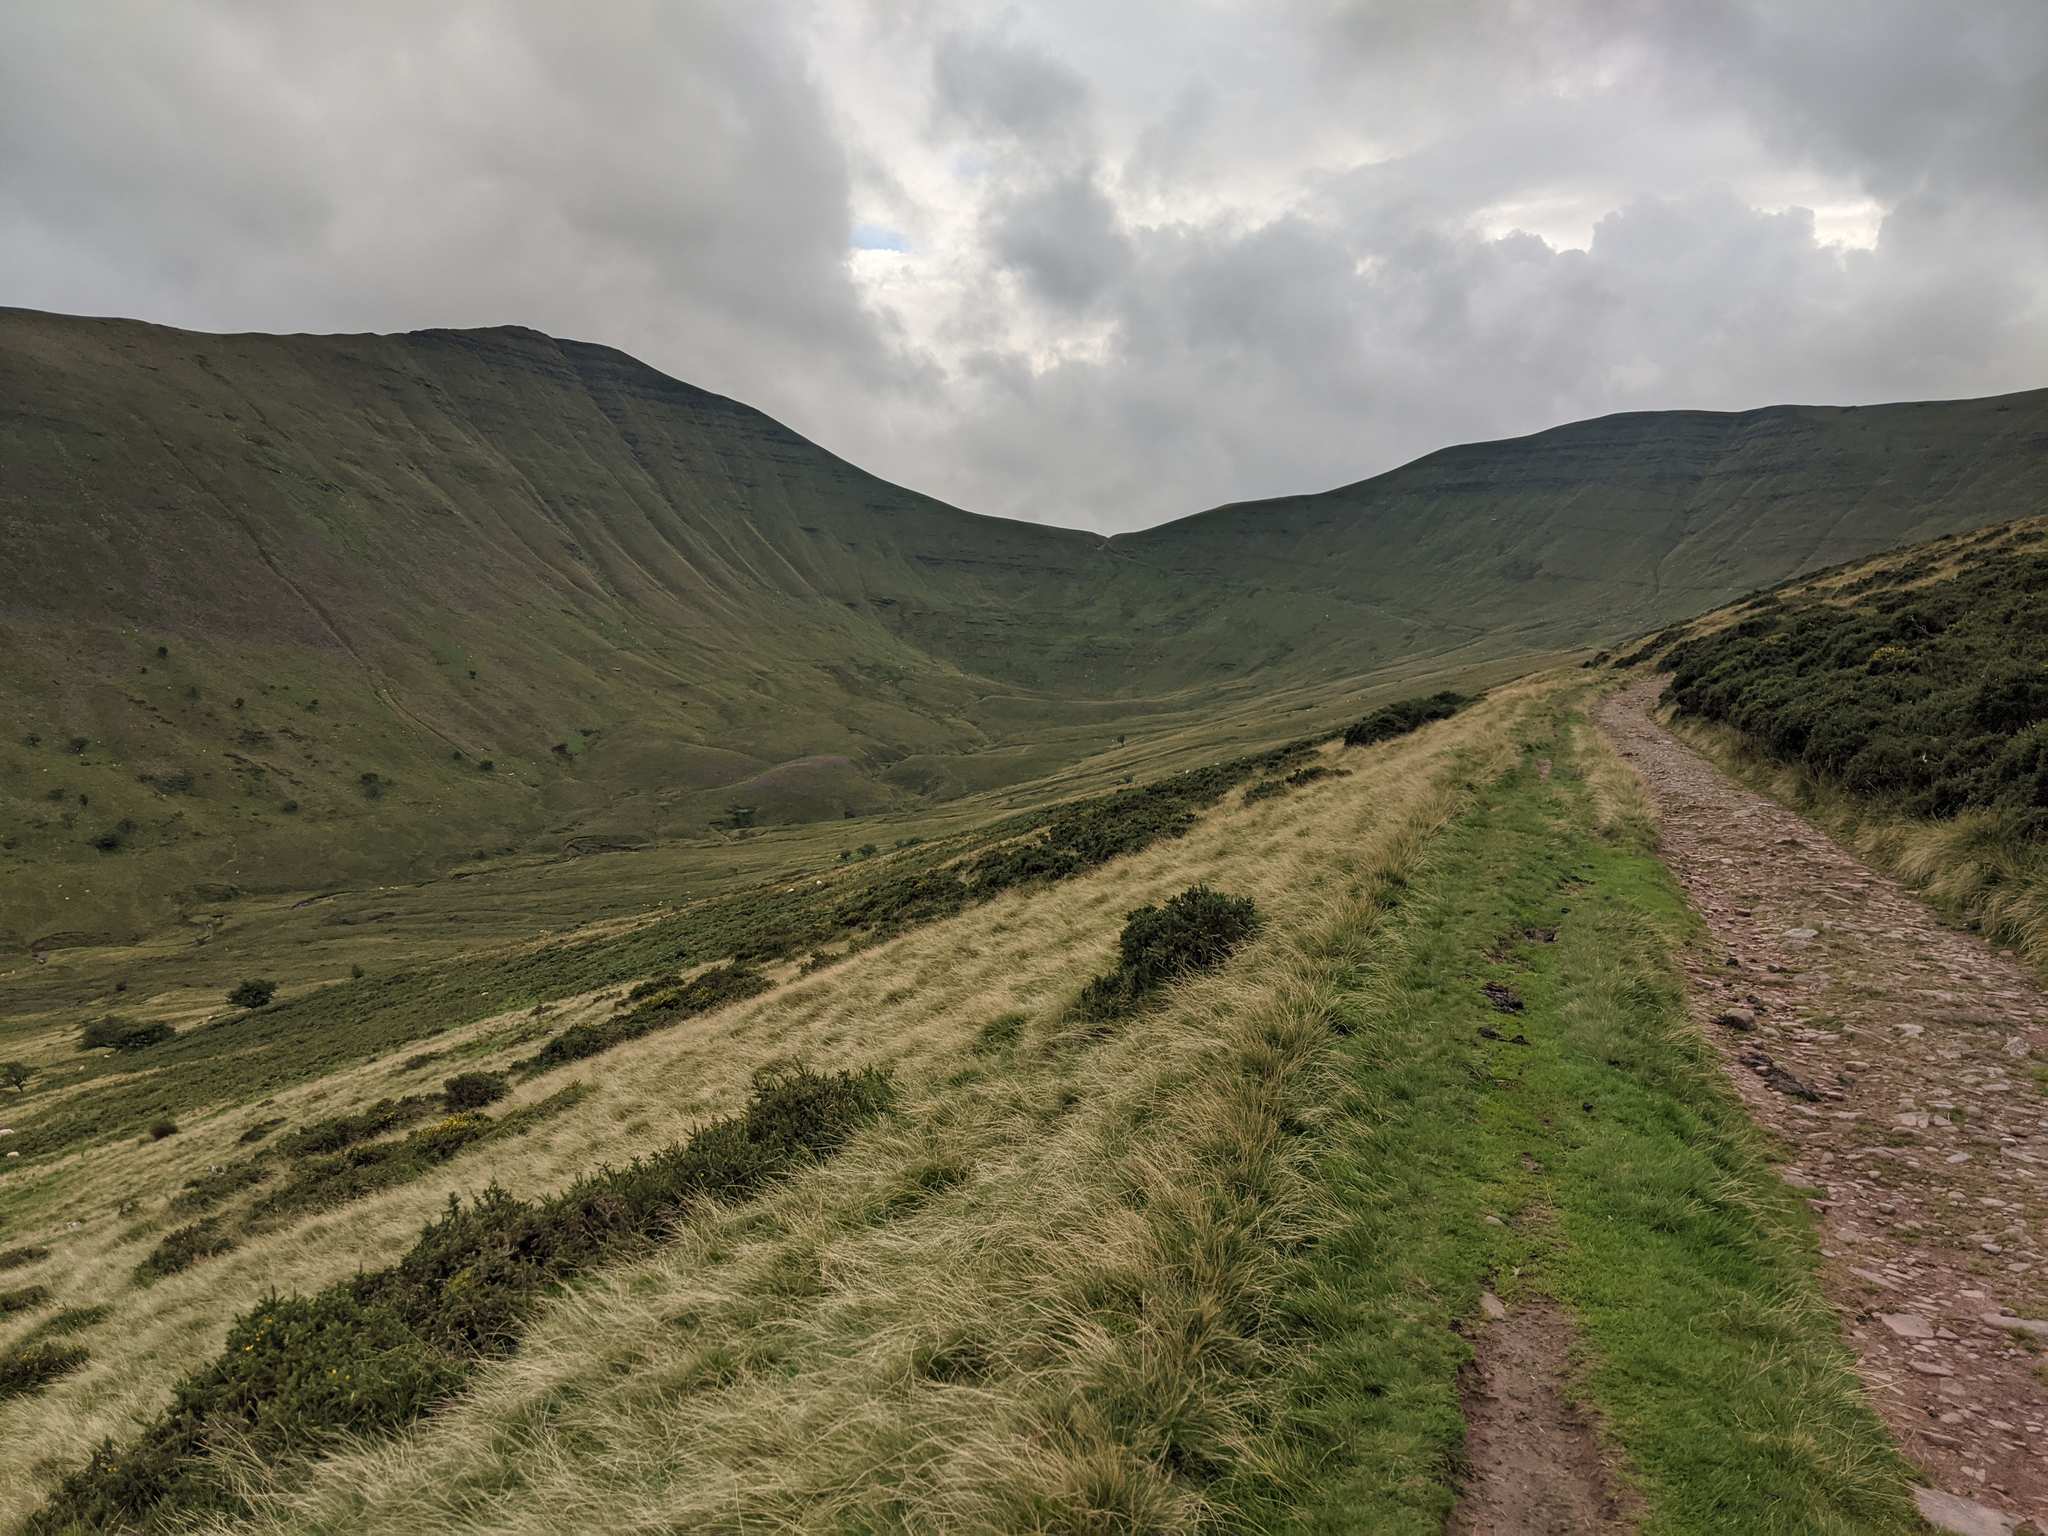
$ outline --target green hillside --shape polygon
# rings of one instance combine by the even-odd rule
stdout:
[[[1788,576],[1993,520],[2048,508],[2048,390],[1980,400],[1842,408],[1783,406],[1739,413],[1681,411],[1616,415],[1505,441],[1448,448],[1373,479],[1325,493],[1223,507],[1114,541],[1121,554],[1186,584],[1230,592],[1230,600],[1185,615],[1205,638],[1236,630],[1261,652],[1341,667],[1407,650],[1503,654],[1602,641],[1696,614]]]
[[[425,877],[477,856],[564,854],[730,836],[745,827],[862,817],[1031,780],[1283,685],[1356,688],[1376,673],[1436,674],[1599,641],[1697,612],[1757,584],[1915,538],[2038,509],[2048,495],[2048,393],[1931,406],[1624,416],[1441,453],[1352,488],[1211,512],[1117,539],[972,515],[875,479],[748,408],[661,375],[618,352],[514,328],[385,336],[212,336],[117,321],[0,310],[0,605],[6,617],[0,707],[14,724],[0,750],[0,945],[141,931],[245,891],[319,890]]]

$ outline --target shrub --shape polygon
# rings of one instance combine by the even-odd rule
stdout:
[[[1242,797],[1243,804],[1251,804],[1280,795],[1289,789],[1296,788],[1331,777],[1340,776],[1341,770],[1335,770],[1321,764],[1312,764],[1281,777],[1263,779],[1246,788]]]
[[[444,1096],[449,1107],[454,1110],[481,1109],[504,1098],[508,1091],[507,1078],[501,1073],[485,1071],[470,1071],[452,1076],[444,1083]]]
[[[170,1023],[159,1021],[137,1022],[118,1016],[110,1015],[84,1026],[81,1033],[78,1050],[109,1049],[122,1052],[138,1051],[174,1038],[176,1031]]]
[[[22,1340],[26,1343],[78,1333],[105,1321],[112,1313],[112,1307],[103,1303],[87,1306],[62,1309],[39,1322]]]
[[[0,1352],[0,1401],[33,1393],[49,1382],[76,1370],[87,1362],[89,1355],[82,1347],[41,1343],[25,1343]]]
[[[227,1001],[232,1006],[247,1009],[254,1009],[266,1006],[275,994],[278,984],[272,979],[245,979],[227,994]]]
[[[1147,905],[1131,912],[1120,937],[1118,964],[1087,984],[1075,1008],[1082,1018],[1103,1019],[1125,1013],[1180,975],[1220,967],[1237,946],[1256,933],[1260,921],[1250,898],[1228,896],[1198,884],[1171,898],[1163,907]]]
[[[1382,706],[1348,727],[1342,735],[1345,746],[1370,745],[1409,733],[1428,723],[1450,717],[1472,702],[1471,698],[1452,691],[1443,691],[1430,696],[1405,699]]]
[[[179,1128],[175,1121],[166,1118],[152,1122],[148,1129],[150,1140],[161,1141],[179,1133]]]
[[[1943,819],[1967,810],[1998,811],[2012,836],[2025,839],[2048,829],[2048,767],[2048,555],[2010,548],[1983,554],[1954,574],[1907,589],[1897,584],[1932,573],[1922,558],[1881,566],[1825,596],[1800,592],[1741,622],[1676,646],[1663,663],[1672,674],[1669,695],[1680,714],[1728,724],[1773,759],[1798,765],[1862,798],[1892,803],[1907,814]]]
[[[0,1272],[21,1268],[40,1262],[50,1256],[50,1250],[46,1247],[35,1245],[22,1245],[0,1252]]]
[[[793,1063],[759,1071],[743,1113],[705,1125],[685,1141],[621,1169],[602,1168],[546,1201],[522,1201],[493,1186],[466,1207],[452,1196],[444,1216],[426,1226],[411,1251],[393,1265],[340,1280],[310,1298],[269,1298],[236,1321],[217,1360],[180,1381],[168,1406],[126,1446],[105,1441],[84,1467],[68,1476],[29,1524],[29,1530],[160,1528],[200,1514],[246,1514],[214,1451],[227,1448],[269,1466],[317,1454],[343,1437],[364,1438],[401,1429],[456,1395],[481,1361],[514,1351],[522,1328],[547,1292],[656,1238],[691,1202],[746,1200],[781,1178],[828,1158],[890,1105],[894,1090],[883,1071],[819,1074]]]
[[[751,968],[731,964],[707,970],[688,982],[672,984],[647,994],[637,1006],[610,1019],[575,1024],[547,1043],[537,1054],[517,1064],[524,1072],[537,1073],[603,1052],[617,1045],[768,990],[771,983]]]
[[[141,1285],[178,1273],[207,1258],[228,1252],[235,1247],[235,1239],[222,1228],[216,1218],[207,1218],[169,1232],[135,1268],[134,1277]]]
[[[90,839],[92,846],[102,852],[117,852],[138,829],[134,821],[125,818]]]
[[[315,1120],[281,1138],[277,1146],[287,1157],[296,1158],[332,1153],[382,1135],[438,1112],[441,1103],[435,1096],[422,1094],[380,1099],[364,1110]]]
[[[195,1214],[213,1209],[241,1191],[262,1182],[270,1176],[271,1166],[259,1157],[219,1167],[189,1180],[169,1202],[169,1209],[176,1214]]]
[[[251,1145],[262,1141],[279,1128],[287,1123],[283,1118],[270,1118],[259,1122],[246,1129],[238,1138],[238,1144]]]
[[[36,1309],[48,1303],[52,1294],[48,1286],[39,1283],[0,1291],[0,1317],[9,1316]]]
[[[535,1104],[527,1105],[495,1119],[474,1109],[447,1115],[394,1141],[352,1146],[339,1154],[306,1158],[288,1181],[254,1203],[251,1219],[266,1222],[331,1208],[410,1181],[445,1162],[469,1145],[497,1136],[517,1134],[579,1102],[586,1089],[575,1084]]]

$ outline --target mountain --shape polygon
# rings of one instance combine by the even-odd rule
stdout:
[[[1697,612],[1758,585],[1895,544],[2041,509],[2048,494],[2048,391],[1961,403],[1625,415],[1442,452],[1339,491],[1221,508],[1118,538],[976,516],[874,478],[747,407],[664,376],[617,351],[512,328],[383,336],[227,336],[0,310],[0,707],[17,725],[0,751],[0,942],[140,927],[230,887],[289,889],[418,877],[480,853],[634,845],[739,825],[864,814],[1045,774],[1157,719],[1284,684],[1331,682],[1390,667],[1446,669],[1598,642]]]

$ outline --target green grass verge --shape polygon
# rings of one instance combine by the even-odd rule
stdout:
[[[1764,1161],[1764,1143],[1684,1019],[1676,960],[1693,922],[1639,827],[1596,831],[1592,796],[1571,767],[1569,728],[1542,743],[1437,840],[1426,870],[1379,934],[1383,959],[1358,978],[1337,1049],[1347,1088],[1318,1166],[1339,1219],[1302,1267],[1284,1308],[1306,1364],[1293,1380],[1264,1471],[1234,1476],[1217,1495],[1248,1527],[1279,1531],[1439,1532],[1455,1498],[1464,1444],[1457,1375],[1471,1355],[1460,1329],[1488,1285],[1507,1298],[1552,1295],[1576,1318],[1585,1353],[1575,1391],[1598,1409],[1649,1511],[1645,1532],[1902,1533],[1919,1529],[1905,1494],[1904,1468],[1859,1392],[1833,1318],[1817,1294],[1812,1223]],[[1481,989],[1490,981],[1513,987],[1526,1005],[1509,1028],[1526,1046],[1478,1034],[1498,1018]],[[1540,752],[1557,765],[1546,780],[1535,767]]]

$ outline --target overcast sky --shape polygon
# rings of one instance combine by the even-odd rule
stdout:
[[[217,329],[384,330],[513,322],[622,347],[672,374],[756,405],[866,468],[975,510],[1120,531],[1227,501],[1349,482],[1449,442],[1513,434],[1616,409],[1944,397],[2048,386],[2048,4],[2041,0],[1413,0],[1379,4],[1068,0],[1040,3],[429,4],[14,0],[0,9],[0,302]]]

